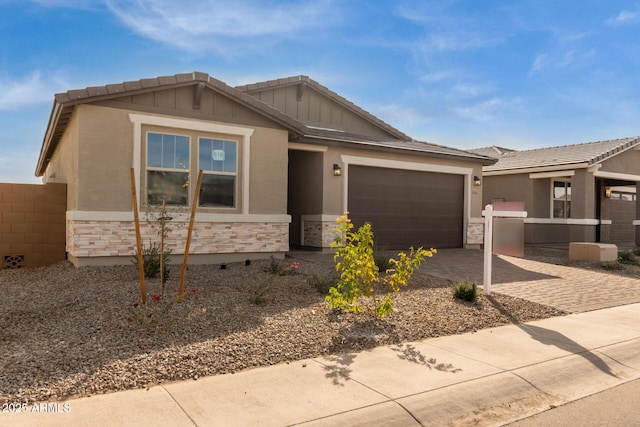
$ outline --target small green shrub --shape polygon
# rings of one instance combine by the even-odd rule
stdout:
[[[279,275],[281,268],[280,262],[277,260],[272,256],[270,258],[270,263],[268,267],[267,267],[265,271],[270,273],[273,274]]]
[[[165,300],[159,295],[151,295],[151,301],[147,304],[143,304],[139,301],[133,304],[130,310],[127,321],[138,328],[147,330],[150,332],[162,332],[166,334],[170,333],[176,325],[189,319],[197,315],[205,314],[207,310],[205,306],[198,306],[195,301],[196,295],[196,289],[188,287],[185,291],[181,304],[177,296],[171,299]]]
[[[605,270],[620,270],[624,268],[622,264],[621,263],[617,261],[612,261],[614,262],[605,262],[600,264],[601,268]]]
[[[144,274],[146,278],[155,278],[159,276],[160,272],[160,250],[159,246],[152,242],[149,246],[142,245],[142,255]],[[162,277],[165,283],[170,273],[170,266],[169,268],[171,250],[169,249],[164,251],[163,268],[164,272]],[[132,262],[138,268],[138,264],[137,249],[134,254],[134,258]]]
[[[640,265],[640,261],[637,259],[632,251],[625,251],[619,253],[618,261],[623,264],[632,265]]]
[[[260,305],[264,305],[271,300],[275,301],[276,297],[275,295],[271,296],[270,295],[273,291],[272,285],[266,281],[255,291],[251,300],[253,304]]]
[[[278,260],[276,260],[272,255],[270,258],[270,262],[269,266],[264,271],[270,273],[273,275],[281,276],[292,275],[297,273],[300,266],[299,262],[292,262],[287,266],[283,267]]]
[[[475,282],[471,282],[467,280],[458,283],[453,286],[453,295],[455,298],[473,302],[477,300],[478,295],[478,291],[477,286]]]
[[[374,237],[371,224],[366,223],[356,231],[352,231],[354,226],[348,216],[348,212],[337,220],[337,225],[333,230],[337,236],[332,244],[335,249],[334,259],[336,270],[340,272],[340,277],[336,285],[329,289],[329,295],[324,298],[332,310],[360,313],[366,309],[378,319],[393,312],[393,299],[390,291],[398,292],[401,286],[406,286],[413,273],[427,257],[433,256],[437,251],[434,249],[426,250],[421,247],[417,249],[411,248],[409,254],[402,252],[398,253],[398,259],[389,259],[393,273],[384,275],[381,281],[380,272],[374,261]],[[383,298],[380,294],[380,290],[376,291],[376,285],[381,282],[391,288]],[[363,296],[368,301],[363,301]],[[364,302],[366,306],[360,304]]]
[[[640,256],[640,248],[636,248],[633,250],[633,254],[637,256]]]
[[[624,252],[619,252],[618,257],[618,261],[624,263],[634,262],[635,258],[632,253],[633,252],[627,251],[622,251]]]
[[[316,289],[320,294],[325,295],[329,294],[329,289],[336,286],[340,278],[336,275],[334,275],[322,278],[314,273],[307,281],[308,284]]]

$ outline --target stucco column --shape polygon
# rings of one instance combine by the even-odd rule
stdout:
[[[595,176],[586,169],[577,169],[574,176],[571,179],[571,219],[583,220],[588,219],[595,219],[596,215],[596,201]],[[594,242],[596,225],[576,224],[570,224],[570,241],[577,241]]]

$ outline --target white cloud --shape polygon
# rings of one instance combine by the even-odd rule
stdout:
[[[433,83],[448,80],[457,77],[457,73],[450,71],[439,71],[423,74],[419,79],[424,82]]]
[[[255,44],[242,43],[245,49],[260,49],[264,44],[273,43],[275,39],[295,36],[304,37],[304,33],[312,29],[335,24],[337,20],[336,16],[327,14],[332,9],[331,0],[316,0],[304,3],[292,2],[261,2],[257,0],[236,0],[231,7],[227,2],[212,0],[181,2],[169,0],[139,0],[133,3],[125,0],[105,0],[109,8],[124,24],[143,36],[191,52],[214,52],[228,54],[236,53],[239,47],[237,41],[254,40]]]
[[[45,8],[67,8],[85,10],[89,10],[97,8],[102,6],[103,2],[102,0],[30,0],[30,2]]]
[[[13,79],[7,76],[0,75],[0,110],[10,111],[11,110],[17,110],[39,104],[52,103],[54,93],[66,90],[68,89],[68,85],[55,75],[48,75],[44,77],[40,71],[35,71],[30,74],[17,79]]]
[[[466,118],[474,120],[474,121],[483,122],[491,121],[499,111],[503,109],[508,104],[503,100],[495,97],[472,105],[463,107],[457,107],[453,108],[453,111],[460,116]]]
[[[530,69],[530,74],[532,74],[546,70],[554,70],[582,68],[592,61],[596,54],[596,49],[580,50],[571,49],[553,54],[544,53],[536,55]]]
[[[533,73],[540,71],[548,67],[548,65],[550,61],[550,59],[548,54],[538,54],[534,59],[533,63],[531,67],[530,72]]]
[[[378,108],[376,115],[386,122],[405,125],[429,121],[430,119],[425,113],[413,108],[406,106],[395,104],[389,104]]]
[[[620,12],[616,17],[610,18],[604,22],[609,26],[616,27],[626,25],[631,25],[640,22],[640,15],[638,12],[626,11],[626,10]]]
[[[452,87],[453,93],[461,97],[467,98],[474,97],[487,94],[493,90],[485,85],[478,85],[466,83],[458,83]]]
[[[426,36],[414,46],[423,53],[464,51],[492,47],[502,44],[509,35],[505,30],[496,31],[498,25],[494,24],[493,19],[485,16],[480,20],[476,14],[456,11],[455,1],[426,2],[422,1],[408,1],[395,5],[394,12],[397,17],[407,21],[412,26],[419,27]]]
[[[423,51],[437,51],[441,52],[452,51],[461,51],[496,46],[502,42],[500,38],[486,36],[480,33],[460,32],[455,32],[448,33],[442,32],[429,35],[420,46]]]

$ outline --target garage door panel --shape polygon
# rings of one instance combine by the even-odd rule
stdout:
[[[464,203],[464,177],[459,175],[357,166],[351,165],[349,169],[348,198],[348,207],[351,219],[357,227],[366,222],[372,223],[377,245],[393,249],[405,249],[411,246],[435,247],[440,248],[462,246],[462,231]]]

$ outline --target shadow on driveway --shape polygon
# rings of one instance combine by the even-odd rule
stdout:
[[[443,249],[438,251],[436,255],[429,259],[421,271],[427,274],[448,279],[457,282],[465,280],[473,281],[481,285],[483,281],[483,274],[484,254],[482,250],[472,249]],[[556,279],[560,277],[537,272],[526,270],[511,263],[493,254],[492,263],[492,284],[496,284],[516,282],[523,282]]]

